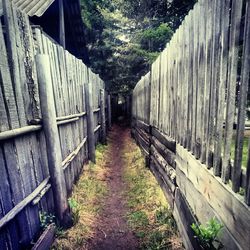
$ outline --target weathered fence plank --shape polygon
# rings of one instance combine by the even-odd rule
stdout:
[[[56,213],[62,225],[67,225],[69,222],[69,210],[68,206],[66,189],[65,178],[61,166],[62,158],[57,125],[56,122],[56,117],[51,78],[49,57],[45,55],[37,55],[36,59],[38,74],[39,87],[41,103],[41,108],[43,117],[45,134],[46,134],[46,140],[49,164],[51,179],[52,188],[54,193],[54,197],[56,205]]]
[[[228,79],[226,91],[227,97],[226,115],[224,143],[224,148],[222,166],[222,180],[227,183],[229,179],[229,166],[231,145],[233,133],[234,116],[235,108],[235,92],[237,79],[238,55],[239,42],[242,7],[243,1],[241,0],[238,1],[234,0],[232,1],[231,18],[231,23],[229,43],[229,58]],[[233,186],[233,190],[237,192],[240,190],[234,181]]]
[[[93,162],[95,163],[95,144],[94,125],[93,104],[92,96],[92,82],[86,82],[88,83],[84,83],[84,89],[86,101],[86,110],[88,119],[87,120],[87,129],[88,151],[89,159]]]
[[[104,145],[106,142],[106,126],[105,109],[105,93],[104,89],[101,89],[100,92],[100,104],[101,120],[101,141]]]
[[[152,65],[150,72],[139,80],[133,91],[132,124],[132,134],[145,153],[149,144],[149,150],[146,157],[150,159],[150,167],[174,208],[174,214],[183,233],[187,247],[196,249],[195,242],[186,239],[191,236],[190,225],[192,216],[204,221],[209,216],[203,216],[202,211],[198,211],[195,204],[195,199],[186,188],[192,188],[194,194],[199,194],[203,201],[204,210],[212,212],[225,226],[221,239],[229,249],[246,249],[250,241],[244,237],[243,227],[249,235],[250,230],[245,222],[250,215],[250,139],[247,154],[246,141],[249,136],[245,126],[246,120],[246,107],[249,111],[249,43],[249,18],[250,12],[249,1],[223,0],[199,0],[185,18],[166,47]],[[172,165],[172,171],[177,181],[176,187],[179,193],[170,188],[164,177],[166,164]],[[149,105],[149,121],[145,121],[145,108]],[[180,209],[187,209],[191,216],[186,217]],[[190,201],[192,210],[183,204]],[[182,196],[184,191],[189,199]],[[151,75],[147,82],[146,75]],[[245,195],[245,204],[242,200]]]

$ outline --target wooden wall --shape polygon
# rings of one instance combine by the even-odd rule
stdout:
[[[103,81],[80,61],[52,40],[38,27],[32,27],[29,22],[28,16],[11,6],[8,0],[3,0],[3,15],[0,20],[0,249],[25,249],[30,248],[41,232],[41,224],[38,213],[44,212],[55,214],[55,198],[52,191],[53,181],[50,175],[48,154],[52,152],[47,152],[47,136],[43,128],[44,117],[41,111],[41,104],[47,101],[40,94],[37,73],[36,55],[41,54],[47,55],[49,59],[50,76],[53,90],[51,94],[54,100],[51,108],[55,110],[56,115],[55,122],[57,123],[59,140],[59,149],[62,160],[59,167],[63,170],[66,184],[66,197],[70,195],[73,185],[81,173],[84,164],[88,159],[88,150],[90,142],[88,134],[92,132],[96,134],[96,144],[103,138],[105,129],[101,120],[100,109],[105,111],[105,107],[100,107],[100,96],[105,87]],[[93,104],[90,108],[90,112],[94,113],[94,131],[88,131],[87,124],[89,117],[86,111],[86,95],[84,85],[91,86],[93,95]],[[109,109],[105,112],[109,114]],[[106,123],[104,111],[104,118]]]
[[[197,248],[190,225],[197,219],[203,223],[215,216],[225,225],[222,240],[227,249],[248,249],[250,243],[248,235],[250,234],[250,176],[249,149],[243,145],[249,139],[248,132],[245,127],[246,117],[246,106],[249,99],[248,89],[249,81],[249,54],[250,36],[249,16],[250,12],[249,1],[227,0],[199,0],[186,17],[164,50],[152,65],[151,71],[138,82],[133,92],[133,112],[132,133],[142,148],[146,156],[148,164],[160,183],[173,209],[175,218],[184,237],[185,244],[188,249]],[[247,163],[241,161],[243,157],[248,159]]]

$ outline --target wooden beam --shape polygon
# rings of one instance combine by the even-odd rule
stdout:
[[[49,181],[49,177],[47,177],[34,191],[23,200],[19,203],[12,209],[3,217],[0,220],[0,229],[2,228],[9,222],[27,206],[32,200],[38,196],[41,191],[45,188]]]
[[[188,203],[195,216],[201,224],[205,224],[212,218],[216,217],[217,220],[220,221],[219,217],[203,196],[194,186],[190,180],[186,178],[185,174],[183,173],[177,165],[176,172],[177,180],[177,184],[180,190],[184,196]],[[239,245],[238,244],[227,228],[224,226],[220,234],[219,235],[219,239],[223,244],[225,249],[231,250],[240,249]]]
[[[163,144],[170,150],[174,153],[176,152],[176,144],[175,140],[174,140],[168,136],[160,132],[157,128],[153,127],[152,128],[152,135],[154,136]]]
[[[163,157],[168,163],[170,165],[174,168],[175,168],[175,154],[171,151],[156,138],[157,137],[152,136],[151,141],[151,142],[157,150]]]
[[[105,110],[105,91],[106,90],[102,89],[100,91],[100,103],[101,119],[101,142],[104,144],[106,144],[107,140],[106,142],[106,127]]]
[[[57,117],[56,120],[59,121],[66,120],[79,117],[79,118],[85,116],[86,114],[86,112],[80,112],[82,113],[69,115],[67,116]]]
[[[177,155],[176,161],[178,166],[185,175],[192,183],[197,190],[202,194],[204,198],[210,205],[214,210],[220,218],[220,219],[240,245],[243,249],[247,249],[250,244],[250,238],[244,236],[250,233],[250,207],[244,203],[244,198],[238,194],[234,193],[228,185],[224,184],[220,178],[213,175],[212,171],[207,169],[206,165],[203,164],[197,160],[195,158],[191,153],[178,144],[177,145]]]
[[[139,128],[143,129],[148,133],[150,133],[150,126],[144,122],[140,120],[138,120],[137,119],[136,124]]]
[[[55,206],[56,215],[59,221],[62,226],[69,226],[71,222],[70,214],[68,205],[65,178],[61,165],[62,161],[61,149],[60,145],[58,129],[56,121],[56,115],[54,98],[53,93],[50,66],[49,55],[36,55],[36,61],[40,95],[42,116],[47,148],[49,170],[51,178],[51,183],[54,196]]]
[[[159,185],[160,185],[165,197],[167,200],[172,210],[174,207],[174,198],[173,194],[171,190],[165,182],[159,173],[156,168],[156,166],[154,162],[150,161],[150,165],[149,166],[151,171],[154,175]]]
[[[101,127],[101,125],[99,125],[94,129],[94,133],[96,133]]]
[[[197,222],[195,218],[190,209],[188,204],[180,190],[177,188],[175,192],[175,199],[173,215],[177,223],[177,225],[181,233],[184,245],[187,249],[194,249],[196,250],[201,249],[196,239],[193,231],[191,227],[192,223],[193,223]]]
[[[65,39],[65,29],[64,12],[64,7],[63,0],[59,0],[59,36],[60,44],[64,49],[66,48]]]
[[[26,126],[21,128],[17,128],[15,129],[2,132],[0,132],[0,141],[6,140],[29,133],[41,130],[42,128],[42,126],[40,125],[33,125],[29,126]]]
[[[80,117],[75,117],[77,118],[74,118],[66,120],[57,121],[57,125],[62,125],[74,122],[80,119],[78,118]]]
[[[108,95],[107,108],[108,112],[107,110],[108,114],[108,129],[110,130],[112,125],[112,121],[111,116],[112,115],[111,112],[111,99],[110,95]]]
[[[93,109],[93,113],[96,113],[100,111],[100,108],[95,108],[97,109]]]
[[[90,160],[94,163],[96,162],[95,155],[95,144],[94,125],[94,118],[93,109],[92,90],[92,85],[89,78],[88,83],[85,83],[84,86],[84,90],[83,95],[85,92],[85,96],[82,98],[85,100],[86,104],[87,122],[87,131],[88,149],[88,155]],[[90,77],[89,73],[89,69],[88,72],[88,78]]]
[[[63,170],[65,170],[77,155],[78,153],[84,145],[86,143],[87,139],[86,137],[85,137],[82,142],[78,145],[76,149],[65,158],[62,163]]]
[[[56,227],[55,224],[50,224],[45,230],[39,238],[38,240],[33,247],[32,250],[41,250],[50,249],[51,246],[54,240],[55,235],[55,231]]]
[[[159,154],[156,148],[155,148],[152,144],[150,148],[151,156],[158,164],[164,172],[163,177],[164,175],[168,176],[173,184],[176,184],[176,173],[174,168],[170,166],[166,160]]]
[[[45,194],[50,190],[51,186],[51,184],[47,184],[44,188],[32,202],[32,204],[33,206],[39,203],[42,198],[42,196],[43,198]]]

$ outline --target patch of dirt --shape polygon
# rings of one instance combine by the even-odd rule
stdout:
[[[90,239],[87,245],[87,249],[92,250],[128,250],[139,249],[139,244],[138,240],[127,224],[126,217],[127,209],[123,197],[123,191],[127,188],[122,178],[123,169],[124,169],[122,158],[122,150],[126,141],[130,139],[129,129],[118,125],[114,125],[109,135],[109,139],[108,143],[111,145],[107,153],[110,156],[106,167],[109,169],[108,174],[105,178],[108,183],[109,192],[106,198],[104,208],[98,220],[98,224],[96,227],[94,237]]]

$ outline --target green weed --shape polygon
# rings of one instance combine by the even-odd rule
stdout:
[[[124,165],[125,163],[124,180],[127,185],[127,190],[125,194],[127,205],[129,209],[127,216],[129,225],[139,240],[141,249],[147,249],[151,250],[162,249],[182,249],[182,244],[177,234],[177,228],[171,212],[161,189],[160,188],[151,172],[145,166],[145,162],[140,150],[134,142],[127,142],[124,151]]]
[[[56,219],[56,218],[53,214],[45,212],[40,211],[39,213],[40,225],[43,231],[44,230],[50,225],[50,224],[55,223]]]
[[[55,241],[51,249],[57,250],[72,249],[84,249],[86,243],[89,239],[93,237],[95,225],[99,215],[100,211],[102,210],[104,198],[107,192],[107,184],[104,177],[107,173],[107,168],[105,167],[106,159],[106,154],[107,146],[98,145],[96,152],[96,164],[90,163],[84,167],[84,171],[78,182],[74,187],[72,195],[68,200],[69,205],[72,211],[74,227],[64,231],[59,228],[56,234],[57,236]]]
[[[215,218],[213,218],[209,220],[206,225],[198,225],[194,223],[191,226],[199,243],[202,248],[202,249],[209,250],[222,249],[223,247],[222,243],[217,239],[218,235],[223,227],[223,225],[218,222]]]
[[[80,206],[78,202],[72,197],[68,199],[69,206],[72,212],[72,216],[73,224],[74,225],[79,221],[80,215]]]
[[[149,224],[149,220],[147,214],[143,211],[137,211],[130,213],[128,216],[128,221],[131,227],[133,228],[140,227],[138,228],[146,226]]]

